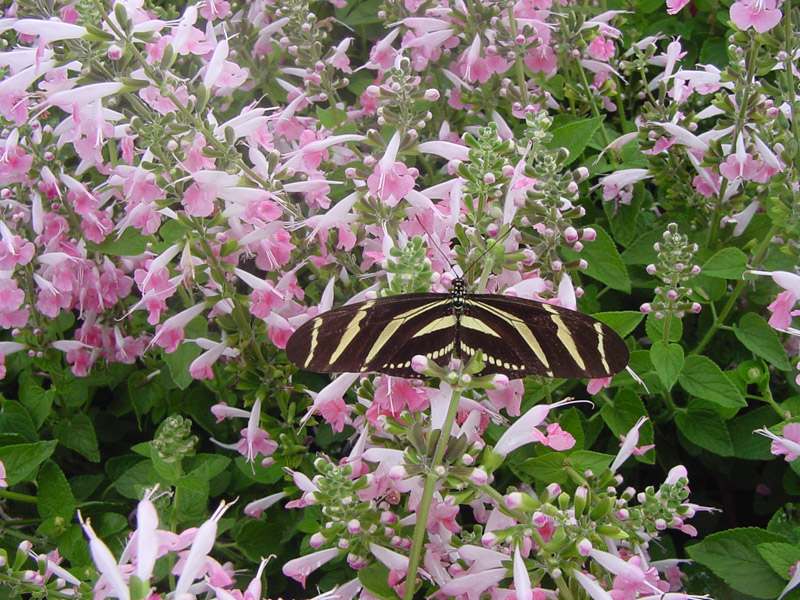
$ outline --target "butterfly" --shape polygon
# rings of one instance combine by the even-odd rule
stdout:
[[[503,374],[513,379],[535,376],[555,378],[602,378],[611,376],[624,369],[628,362],[629,352],[623,340],[613,329],[590,316],[568,309],[532,300],[493,294],[469,294],[464,278],[455,278],[451,293],[411,293],[379,298],[332,309],[311,319],[298,328],[288,340],[286,351],[289,360],[302,369],[315,372],[376,372],[404,378],[422,378],[412,367],[412,359],[419,354],[445,368],[454,357],[466,362],[480,350],[484,366],[479,375]]]

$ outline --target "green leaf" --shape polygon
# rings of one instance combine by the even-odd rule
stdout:
[[[735,408],[746,406],[747,404],[744,398],[737,388],[732,384],[719,367],[708,357],[694,355],[686,358],[684,365],[678,380],[683,389],[694,396],[708,400],[724,407]]]
[[[741,528],[728,530],[707,536],[703,541],[686,549],[692,559],[705,565],[734,589],[757,598],[769,599],[778,597],[785,585],[784,580],[774,572],[758,551],[758,545],[766,543],[785,543],[787,538],[758,528]]]
[[[137,256],[143,253],[146,249],[148,238],[142,235],[139,231],[131,227],[127,227],[118,238],[116,232],[112,233],[101,244],[87,243],[87,249],[91,252],[97,252],[103,254],[115,256]]]
[[[22,371],[18,379],[20,401],[32,418],[34,422],[36,431],[41,427],[49,415],[55,396],[55,390],[44,390],[36,380],[30,371]],[[14,429],[10,429],[0,426],[0,431],[17,431]],[[31,441],[36,441],[34,437]]]
[[[777,574],[787,580],[789,579],[790,568],[794,565],[795,562],[800,561],[800,548],[788,543],[774,542],[768,542],[757,545],[757,550],[761,556]]]
[[[593,226],[597,234],[595,241],[586,244],[583,250],[579,253],[569,250],[564,250],[564,258],[569,261],[576,260],[583,258],[588,262],[588,268],[582,272],[614,289],[629,293],[631,285],[627,270],[618,252],[614,242],[607,232],[598,226]]]
[[[164,353],[163,357],[164,361],[168,366],[171,377],[177,387],[184,390],[192,383],[193,379],[189,372],[189,368],[194,359],[200,355],[202,351],[196,344],[188,342],[182,342],[174,352],[168,354]]]
[[[780,419],[772,407],[768,406],[762,406],[737,416],[726,423],[734,448],[734,456],[737,458],[753,460],[769,460],[774,458],[770,451],[770,440],[760,435],[753,434],[754,430],[763,427],[771,427],[779,423]]]
[[[574,121],[565,125],[550,130],[554,137],[547,146],[550,149],[555,149],[563,147],[569,151],[569,157],[566,162],[565,166],[571,163],[580,157],[589,141],[597,130],[602,126],[605,117],[593,117],[593,118]]]
[[[639,396],[631,390],[623,389],[617,393],[612,401],[603,405],[600,411],[601,417],[616,438],[627,434],[640,418],[648,416],[646,408]],[[652,423],[648,420],[639,428],[640,436],[639,446],[653,444],[654,434]],[[639,458],[644,462],[652,464],[655,460],[653,452],[648,451],[645,455]]]
[[[381,0],[366,0],[365,2],[359,3],[352,3],[356,7],[348,14],[341,18],[344,24],[352,28],[359,26],[373,24],[381,23],[382,21],[378,15],[382,3]]]
[[[689,403],[687,410],[679,413],[675,416],[675,421],[678,428],[688,440],[700,447],[721,456],[731,456],[735,453],[726,424],[720,415],[703,400],[692,399]]]
[[[76,503],[69,484],[61,469],[55,462],[49,460],[44,462],[39,470],[37,478],[37,508],[42,518],[59,517],[69,522],[74,518]]]
[[[386,566],[379,562],[374,563],[358,571],[358,578],[363,587],[373,595],[382,600],[397,600],[399,597],[395,591],[388,585],[389,574],[389,570]]]
[[[735,336],[746,348],[778,369],[787,371],[792,369],[787,354],[775,330],[770,327],[765,319],[756,313],[749,312],[744,314],[737,324],[733,326]]]
[[[96,434],[92,420],[86,415],[82,413],[78,413],[58,423],[54,428],[53,433],[55,438],[64,446],[77,452],[92,462],[100,462],[100,454]]]
[[[559,452],[553,452],[527,459],[518,465],[512,467],[512,469],[517,476],[526,481],[543,481],[555,483],[561,485],[565,484],[568,480],[567,474],[564,470],[564,455]]]
[[[190,342],[182,342],[175,351],[169,354],[163,353],[164,362],[168,365],[171,377],[176,386],[183,390],[187,388],[194,380],[189,372],[189,368],[193,360],[199,356],[202,352],[199,346]],[[197,317],[184,327],[186,338],[192,338],[205,337],[207,331],[208,321],[203,317]]]
[[[90,389],[86,382],[81,378],[76,377],[69,373],[59,378],[56,390],[57,394],[64,402],[67,406],[75,408],[82,406],[89,400],[89,395]]]
[[[654,313],[649,313],[647,317],[645,325],[645,330],[648,337],[652,340],[657,340],[662,341],[664,337],[664,328],[667,320],[663,318],[657,318]],[[681,339],[683,332],[683,325],[682,320],[673,318],[670,322],[669,342],[677,342]]]
[[[701,271],[705,276],[729,279],[741,279],[742,275],[746,269],[748,258],[746,254],[739,249],[734,247],[726,247],[715,254],[702,265]]]
[[[608,312],[602,312],[593,314],[592,316],[612,328],[623,338],[632,333],[641,321],[644,315],[641,311],[610,311]]]
[[[676,382],[684,363],[684,355],[683,348],[677,344],[670,344],[665,347],[661,341],[653,344],[650,350],[650,357],[654,368],[665,389],[669,391]]]
[[[577,471],[583,473],[588,470],[592,470],[596,473],[600,473],[611,464],[613,457],[606,454],[584,450],[580,450],[569,454],[568,459],[569,464]],[[563,467],[563,454],[562,457],[562,469]]]
[[[17,434],[21,439],[20,441],[28,442],[32,443],[38,440],[36,429],[31,416],[24,406],[17,402],[10,400],[3,400],[0,404],[2,407],[2,412],[0,412],[0,432]]]
[[[57,445],[56,440],[51,440],[25,444],[17,444],[0,447],[0,460],[6,468],[6,478],[8,486],[12,486],[22,481],[30,481],[40,464],[52,455]]]

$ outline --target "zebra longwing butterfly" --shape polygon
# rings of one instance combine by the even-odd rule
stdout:
[[[296,330],[287,343],[286,352],[290,361],[305,370],[317,372],[377,372],[405,378],[419,378],[420,374],[411,368],[413,356],[421,355],[446,368],[452,356],[467,361],[480,349],[485,366],[480,374],[506,374],[511,380],[535,375],[556,378],[603,378],[619,372],[628,364],[629,352],[623,340],[609,327],[589,316],[561,307],[522,298],[489,294],[467,294],[464,278],[456,278],[451,294],[431,293],[413,293],[385,297],[332,309],[309,320]]]

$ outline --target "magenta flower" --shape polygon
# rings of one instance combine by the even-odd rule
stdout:
[[[776,0],[742,0],[734,3],[730,9],[730,17],[734,24],[741,30],[745,30],[752,26],[759,33],[763,33],[775,27],[780,21],[782,17],[782,12],[778,9]]]

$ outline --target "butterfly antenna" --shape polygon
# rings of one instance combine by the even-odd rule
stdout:
[[[509,225],[507,229],[500,235],[496,238],[492,238],[492,242],[490,246],[488,243],[486,248],[478,257],[471,261],[465,270],[464,277],[466,280],[468,274],[475,265],[481,262],[486,255],[498,244],[503,242],[510,234],[514,229]]]

